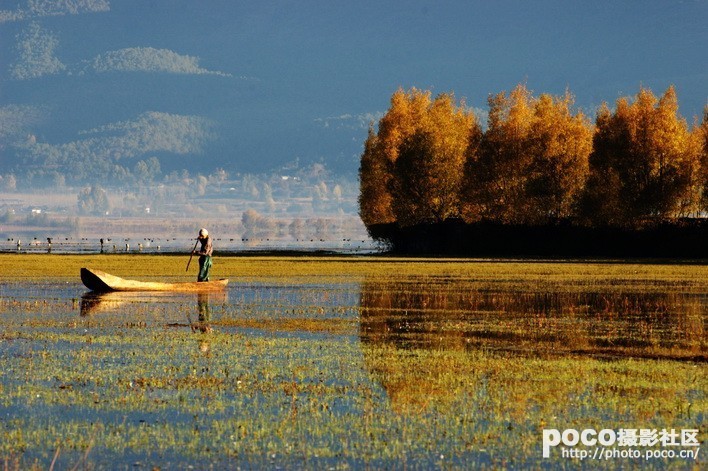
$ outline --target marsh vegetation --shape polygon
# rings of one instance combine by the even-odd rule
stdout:
[[[0,457],[7,469],[134,468],[236,467],[365,468],[575,467],[579,463],[568,459],[542,460],[540,444],[543,428],[700,428],[706,419],[708,268],[699,264],[547,263],[341,257],[220,257],[212,275],[232,279],[227,292],[220,295],[91,294],[79,283],[78,269],[89,265],[127,278],[184,280],[184,257],[136,255],[0,255],[0,361]],[[654,467],[689,467],[695,464],[676,459],[650,461]],[[634,466],[638,463],[617,459],[610,467]]]

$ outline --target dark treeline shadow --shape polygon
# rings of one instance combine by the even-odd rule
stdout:
[[[375,225],[369,228],[372,237],[387,243],[392,253],[403,254],[472,256],[532,256],[555,257],[642,257],[708,259],[708,219],[688,219],[679,222],[651,225],[641,228],[599,227],[587,227],[574,224],[570,221],[561,221],[540,225],[516,225],[488,222],[482,222],[467,224],[460,220],[449,220],[433,224],[419,224],[401,228],[397,223]]]

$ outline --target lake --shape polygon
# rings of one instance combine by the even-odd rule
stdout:
[[[707,370],[708,267],[698,264],[401,259],[381,257],[223,257],[216,260],[215,273],[232,279],[224,294],[91,293],[79,283],[77,266],[90,265],[123,276],[164,279],[184,266],[184,257],[138,255],[0,255],[0,338],[0,456],[8,469],[42,468],[139,469],[336,468],[558,468],[693,467],[702,461],[692,459],[705,435]],[[573,443],[574,431],[592,431],[609,445]],[[650,434],[644,442],[626,438],[630,432]]]

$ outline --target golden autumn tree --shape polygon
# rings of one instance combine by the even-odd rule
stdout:
[[[398,148],[398,157],[394,165],[393,177],[390,183],[390,187],[393,198],[393,209],[397,222],[403,226],[421,223],[438,223],[448,219],[461,217],[461,188],[466,157],[465,152],[471,137],[481,133],[474,117],[465,107],[463,103],[457,106],[453,95],[443,94],[433,100],[421,119],[415,132],[402,141]]]
[[[403,226],[426,222],[439,222],[449,218],[459,217],[460,192],[466,148],[472,134],[481,133],[473,115],[463,104],[457,105],[453,95],[443,94],[431,100],[430,92],[413,89],[407,92],[400,89],[392,96],[390,108],[378,123],[378,133],[370,131],[362,158],[360,170],[360,214],[367,228],[374,224],[396,222]]]
[[[546,94],[541,95],[534,105],[534,116],[529,133],[529,137],[532,157],[526,188],[526,195],[530,206],[527,220],[542,222],[548,218],[569,218],[575,214],[578,202],[584,188],[589,171],[588,161],[592,148],[593,127],[583,113],[572,114],[573,96],[568,92],[562,97],[556,97]]]
[[[698,210],[704,213],[708,213],[708,106],[704,107],[703,119],[700,126],[696,127],[695,132],[700,162],[700,169],[698,186],[699,188],[699,203]]]
[[[407,92],[399,88],[391,97],[389,111],[379,120],[377,133],[371,127],[362,156],[359,172],[360,186],[359,206],[361,219],[367,227],[378,224],[394,223],[396,219],[393,212],[390,188],[390,182],[394,164],[398,157],[398,148],[404,140],[415,132],[431,102],[430,93],[413,88]]]
[[[465,195],[468,207],[471,206],[475,209],[465,211],[466,220],[473,220],[477,214],[481,218],[508,223],[523,221],[527,212],[527,200],[524,193],[529,168],[533,159],[528,137],[533,118],[533,104],[531,94],[524,85],[518,85],[508,96],[504,91],[488,99],[489,109],[488,128],[482,137],[478,147],[470,146],[476,151],[468,154],[465,183]]]
[[[652,129],[654,135],[650,138],[647,151],[652,165],[652,177],[656,180],[653,184],[653,194],[649,196],[650,209],[657,217],[664,218],[685,217],[696,213],[700,197],[699,181],[700,165],[700,146],[684,118],[680,116],[677,96],[674,87],[670,86],[658,101],[655,108]]]
[[[679,192],[677,199],[676,206],[675,217],[692,217],[699,216],[703,209],[703,199],[706,180],[708,176],[705,172],[705,138],[703,126],[696,123],[693,129],[688,130],[683,166],[687,183],[683,191]]]
[[[635,225],[643,219],[661,220],[689,214],[695,204],[695,184],[698,167],[698,157],[693,138],[686,122],[678,113],[678,104],[674,88],[670,86],[659,100],[650,90],[642,88],[633,102],[624,97],[617,101],[614,113],[605,104],[598,113],[592,153],[590,159],[590,174],[584,200],[584,213],[596,224]]]
[[[581,214],[595,225],[620,225],[623,220],[622,214],[625,206],[620,193],[621,181],[618,166],[615,160],[620,148],[624,147],[628,137],[626,129],[613,125],[614,117],[607,104],[603,103],[597,112],[596,121],[596,130],[593,139],[593,150],[589,158],[590,172],[581,203]],[[619,99],[614,116],[627,114],[628,103],[626,99]]]
[[[370,127],[360,163],[359,173],[360,177],[359,211],[361,219],[367,227],[377,224],[388,223],[394,221],[391,209],[391,198],[387,187],[387,183],[390,177],[389,163],[381,155],[377,154],[377,148],[378,138],[371,125]]]
[[[476,215],[485,219],[510,224],[543,223],[549,218],[566,218],[572,216],[588,173],[588,159],[592,143],[592,128],[584,114],[572,112],[573,97],[568,93],[559,98],[546,94],[536,99],[524,85],[519,85],[508,95],[501,93],[489,98],[489,125],[478,146],[470,146],[466,171],[466,220],[473,221]]]

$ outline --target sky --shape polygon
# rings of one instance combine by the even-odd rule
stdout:
[[[185,167],[205,175],[220,167],[230,172],[274,172],[292,162],[323,162],[335,173],[355,175],[369,124],[377,121],[388,108],[391,95],[400,87],[453,93],[484,116],[488,96],[525,84],[535,95],[573,93],[577,106],[593,117],[597,105],[635,94],[644,86],[660,96],[672,83],[676,87],[681,113],[691,124],[708,103],[708,0],[626,0],[622,1],[526,0],[289,1],[191,0],[0,0],[0,175],[21,164],[23,159],[76,154],[125,162],[158,156],[165,170]]]

